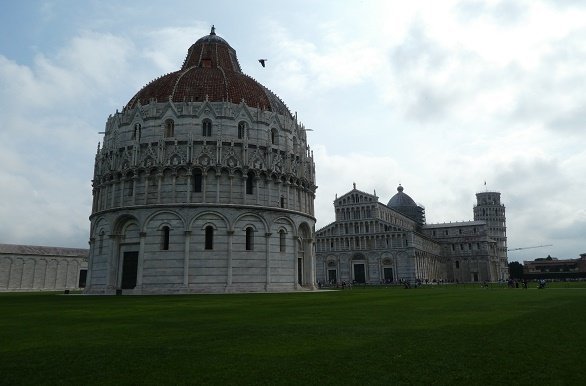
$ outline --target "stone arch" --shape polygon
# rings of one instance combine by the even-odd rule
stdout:
[[[306,287],[314,288],[315,278],[315,258],[312,234],[311,228],[307,222],[301,222],[297,229],[297,240],[296,273],[297,284]]]
[[[128,214],[123,214],[119,216],[113,221],[114,225],[112,231],[113,234],[119,235],[123,233],[125,227],[131,222],[138,224],[138,221],[136,217]]]
[[[34,274],[36,259],[32,258],[29,258],[24,260],[22,280],[21,283],[21,288],[26,289],[30,289],[34,288],[33,286]]]
[[[57,273],[55,288],[58,289],[62,289],[66,288],[67,280],[68,269],[69,264],[68,260],[61,258],[58,260]]]
[[[388,284],[394,282],[398,280],[398,271],[397,260],[393,254],[389,252],[383,252],[380,257],[380,267],[381,279],[384,283]]]
[[[280,216],[272,221],[270,225],[271,233],[275,236],[272,242],[271,250],[277,251],[280,253],[293,253],[294,249],[294,244],[296,237],[296,226],[293,220],[286,216]]]
[[[307,222],[303,222],[299,225],[298,229],[297,236],[300,237],[307,239],[311,238],[312,232],[311,233],[311,228]]]
[[[67,274],[67,278],[65,286],[67,288],[76,288],[78,285],[78,277],[80,270],[80,264],[78,260],[77,259],[73,259],[69,261],[69,262]]]
[[[205,264],[202,259],[210,259],[208,264],[218,264],[213,261],[212,251],[224,250],[228,250],[228,232],[230,228],[229,220],[221,213],[214,211],[204,211],[195,215],[189,224],[188,230],[191,231],[190,238],[190,251],[195,251],[196,254],[201,254],[205,252],[205,255],[198,256],[199,261],[189,263],[194,267],[196,271],[201,269]],[[205,242],[206,228],[211,225],[214,230],[213,243],[213,249],[205,249]],[[221,265],[225,264],[222,261]]]
[[[142,231],[147,233],[151,226],[153,229],[157,229],[161,226],[157,226],[153,223],[157,217],[161,217],[165,215],[169,215],[173,219],[167,218],[158,221],[165,222],[172,225],[171,228],[174,229],[186,229],[185,225],[186,223],[185,219],[181,215],[175,211],[169,210],[160,210],[152,213],[146,218],[142,227]]]
[[[193,230],[196,222],[197,221],[203,218],[210,216],[214,216],[220,219],[224,222],[226,228],[230,230],[230,222],[226,216],[219,212],[206,210],[202,212],[198,213],[189,221],[188,230]]]
[[[368,261],[367,257],[363,254],[359,252],[352,254],[350,265],[351,263],[351,275],[352,281],[358,283],[365,283],[369,281],[368,268]]]
[[[54,289],[56,284],[57,276],[58,261],[55,259],[50,259],[47,263],[46,271],[45,273],[44,288],[49,289]]]
[[[325,267],[323,267],[325,275],[326,282],[330,285],[336,285],[340,280],[340,270],[338,257],[330,254],[331,255],[327,255],[324,261]]]
[[[257,221],[262,224],[262,229],[258,229],[258,231],[260,231],[269,232],[269,228],[270,229],[266,220],[263,216],[257,214],[252,212],[245,212],[241,214],[234,220],[233,226],[232,230],[238,230],[238,223],[245,221],[246,218],[254,218],[256,222]]]
[[[45,286],[45,281],[47,266],[47,260],[43,258],[36,260],[36,262],[33,277],[33,289],[43,289]]]
[[[4,289],[8,288],[9,280],[9,276],[11,268],[12,263],[12,259],[10,257],[4,256],[5,257],[0,257],[0,288]]]
[[[274,219],[271,224],[271,229],[277,229],[278,231],[278,228],[282,227],[282,224],[285,223],[290,227],[290,230],[292,234],[296,234],[295,229],[296,228],[295,223],[292,219],[286,216],[281,216]]]

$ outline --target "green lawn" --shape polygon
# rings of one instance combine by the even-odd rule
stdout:
[[[301,384],[422,384],[465,385],[488,384],[582,384],[586,378],[586,288],[511,289],[435,286],[408,290],[397,288],[374,288],[312,293],[222,295],[111,297],[47,294],[0,294],[0,385],[33,384]]]

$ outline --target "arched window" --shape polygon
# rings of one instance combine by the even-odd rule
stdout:
[[[211,137],[212,133],[212,124],[211,120],[207,119],[205,119],[202,124],[202,136],[207,137]]]
[[[281,208],[285,208],[285,198],[286,197],[282,196],[280,198],[280,206]]]
[[[213,238],[214,228],[210,225],[205,228],[205,249],[208,250],[212,250],[213,248]]]
[[[165,122],[164,138],[172,137],[174,137],[174,122],[172,119],[167,119]]]
[[[238,137],[239,139],[243,139],[245,137],[246,133],[246,129],[247,127],[246,122],[242,121],[238,123]]]
[[[277,130],[273,128],[272,130],[271,128],[271,144],[274,145],[278,145],[278,134]]]
[[[254,231],[252,227],[248,227],[247,229],[246,227],[246,239],[245,244],[246,250],[253,250],[254,246]]]
[[[253,172],[249,172],[247,176],[246,183],[246,194],[252,195],[254,190],[254,174]]]
[[[128,196],[133,196],[134,194],[134,175],[132,174],[130,175],[129,175],[127,179],[128,185]]]
[[[168,226],[164,226],[161,230],[162,232],[161,237],[162,235],[161,246],[161,250],[169,250],[170,234],[170,229]]]
[[[286,248],[286,234],[284,230],[280,230],[279,233],[279,240],[280,252],[285,252]]]
[[[133,140],[135,139],[138,141],[140,141],[141,135],[141,125],[140,123],[136,123],[134,126],[134,129],[132,134],[132,138]]]
[[[459,261],[457,260],[456,259],[455,264],[456,269],[459,269]]]
[[[201,170],[198,169],[193,171],[193,192],[201,192],[202,190],[202,174]]]

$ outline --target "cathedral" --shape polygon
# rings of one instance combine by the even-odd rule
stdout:
[[[267,88],[242,72],[236,52],[212,27],[210,34],[199,39],[190,47],[180,69],[153,80],[136,93],[122,109],[107,119],[102,146],[98,145],[94,170],[88,272],[85,292],[91,294],[148,294],[217,292],[286,291],[315,288],[314,218],[315,168],[305,129],[280,98]]]
[[[505,206],[500,202],[500,193],[489,191],[476,194],[477,203],[473,209],[474,221],[426,224],[424,207],[415,203],[400,184],[396,192],[387,205],[380,203],[377,196],[356,189],[356,184],[351,191],[334,200],[335,221],[316,232],[316,275],[318,282],[326,284],[355,283],[374,284],[406,282],[416,283],[477,282],[505,280],[508,276]]]

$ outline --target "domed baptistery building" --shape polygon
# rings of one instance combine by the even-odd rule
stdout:
[[[94,169],[89,264],[86,292],[94,294],[142,294],[212,292],[285,291],[315,288],[314,231],[315,165],[307,141],[305,128],[274,93],[242,72],[235,50],[211,28],[211,33],[196,41],[189,49],[181,69],[153,80],[134,95],[123,109],[108,118],[102,147],[98,147]]]

